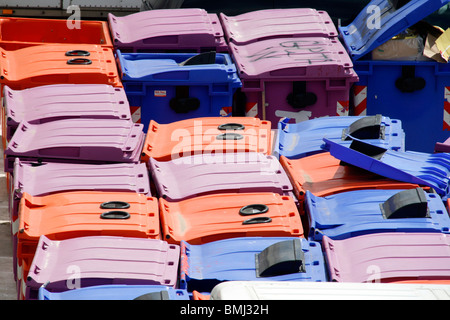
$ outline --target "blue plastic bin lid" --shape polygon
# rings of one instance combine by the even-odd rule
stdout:
[[[316,242],[297,237],[239,237],[207,243],[200,245],[192,245],[182,240],[181,243],[180,288],[187,288],[189,292],[193,290],[210,292],[214,286],[220,282],[232,280],[273,281],[327,281],[325,267],[320,244]]]
[[[145,82],[182,83],[186,85],[202,83],[200,84],[225,83],[230,84],[234,87],[241,87],[241,82],[237,74],[236,66],[232,62],[231,57],[227,54],[218,53],[214,55],[206,56],[206,59],[201,59],[203,54],[189,53],[122,53],[117,49],[117,54],[122,80],[126,82],[134,81]]]
[[[350,25],[343,27],[339,27],[340,36],[345,44],[352,58],[356,60],[371,52],[371,51],[392,38],[439,9],[443,6],[450,2],[450,0],[374,0],[369,2]]]
[[[64,291],[65,292],[50,292],[43,286],[39,287],[38,300],[190,300],[189,295],[186,290],[160,285],[99,285],[97,286],[85,287],[77,289]]]
[[[309,236],[311,240],[320,241],[324,235],[335,240],[339,240],[366,234],[382,232],[435,232],[450,233],[450,218],[447,213],[445,206],[440,196],[434,193],[427,193],[421,188],[416,189],[400,190],[395,189],[391,190],[361,190],[345,192],[323,197],[314,196],[310,191],[306,191],[305,204],[310,221],[310,229]]]
[[[350,164],[391,179],[432,187],[445,201],[450,193],[450,154],[446,153],[441,153],[431,154],[419,152],[407,151],[398,151],[388,150],[354,138],[349,147],[324,138],[324,149],[329,151],[334,157],[348,164]]]
[[[341,144],[349,145],[352,142],[348,135],[365,140],[365,141],[388,149],[404,151],[405,139],[405,134],[400,120],[394,119],[380,115],[372,116],[337,116],[317,118],[297,123],[287,123],[289,119],[280,120],[278,124],[278,140],[275,147],[279,154],[291,159],[299,158],[325,151],[321,147],[323,143],[323,138],[327,138]]]

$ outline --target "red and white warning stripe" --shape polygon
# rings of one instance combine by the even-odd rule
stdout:
[[[226,116],[224,117],[232,115],[232,107],[222,107],[220,111],[220,116]]]
[[[141,123],[141,107],[130,106],[131,117],[133,122],[136,123]]]
[[[450,87],[445,87],[444,98],[444,113],[443,130],[445,130],[450,131]]]
[[[348,116],[349,112],[349,101],[337,101],[337,106],[336,115],[339,116]]]
[[[357,116],[365,116],[367,113],[367,86],[355,85],[353,91],[354,111],[354,115]]]
[[[247,105],[246,106],[245,111],[247,117],[257,117],[258,115],[258,104],[254,102],[249,102],[245,104]]]

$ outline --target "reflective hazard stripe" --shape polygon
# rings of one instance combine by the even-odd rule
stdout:
[[[348,116],[349,112],[349,101],[337,101],[337,106],[336,115],[339,116]]]
[[[258,104],[253,102],[250,102],[246,104],[245,112],[247,117],[257,117],[258,115]]]
[[[444,98],[444,109],[443,126],[443,130],[445,130],[450,131],[450,87],[445,87]]]
[[[232,107],[222,107],[220,111],[220,116],[231,116],[232,114]]]
[[[354,106],[355,112],[354,110],[354,115],[357,116],[365,116],[367,113],[367,86],[354,86],[353,92]]]
[[[130,109],[132,120],[135,123],[141,123],[141,107],[137,107],[131,106]]]

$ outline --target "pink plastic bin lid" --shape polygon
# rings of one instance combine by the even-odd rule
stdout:
[[[270,38],[281,37],[338,37],[338,32],[327,12],[308,8],[295,8],[293,9],[271,9],[254,11],[235,16],[227,16],[221,12],[220,16],[225,35],[228,41],[238,44],[245,44]]]
[[[450,238],[448,234],[438,233],[398,233],[378,233],[354,237],[343,240],[332,240],[325,236],[323,240],[323,247],[329,262],[331,280],[339,282],[392,282],[400,280],[424,280],[431,279],[450,280]]]
[[[259,153],[220,153],[218,154],[196,155],[165,162],[151,158],[149,164],[150,170],[157,189],[160,196],[172,200],[186,199],[195,196],[221,192],[275,192],[283,195],[294,190],[286,173],[276,157],[264,155]]]
[[[269,79],[306,80],[330,79],[337,78],[341,79],[346,78],[353,78],[355,82],[359,78],[353,69],[353,64],[345,49],[338,40],[322,37],[309,37],[305,38],[297,37],[292,37],[288,38],[278,38],[259,41],[244,45],[238,45],[230,43],[229,47],[236,61],[236,65],[240,72],[241,79]]]
[[[114,40],[114,45],[119,49],[122,47],[132,47],[136,50],[149,48],[158,49],[168,49],[172,48],[176,49],[209,47],[219,49],[215,51],[227,51],[227,46],[219,17],[215,14],[209,14],[204,9],[188,8],[182,9],[166,9],[152,10],[140,12],[121,17],[116,16],[110,13],[108,17],[111,33]]]
[[[74,274],[69,271],[77,272],[77,277],[80,281],[80,286],[85,287],[106,284],[145,284],[166,285],[175,288],[177,281],[180,250],[179,245],[173,245],[161,240],[106,236],[90,236],[58,241],[52,241],[41,235],[38,245],[26,282],[27,289],[25,297],[30,296],[30,290],[38,290],[41,285],[48,283],[46,287],[49,291],[59,292],[68,290],[68,280],[73,279]]]
[[[111,86],[102,84],[63,84],[59,85],[50,85],[37,87],[21,90],[13,90],[5,85],[4,92],[4,103],[7,120],[7,125],[16,128],[21,121],[27,121],[28,123],[35,124],[66,118],[86,118],[123,119],[127,120],[131,119],[130,107],[125,92],[122,88],[115,88]],[[12,138],[8,136],[8,141]]]
[[[139,162],[144,136],[142,124],[136,124],[129,120],[107,119],[65,119],[61,120],[39,124],[21,123],[7,147],[5,153],[7,157],[32,157],[44,159],[49,158],[79,160],[94,162]],[[5,171],[12,171],[9,167],[9,161],[5,161]]]

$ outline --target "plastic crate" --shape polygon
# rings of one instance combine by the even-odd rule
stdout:
[[[353,68],[353,64],[345,49],[338,40],[325,37],[285,37],[261,40],[244,45],[229,43],[230,51],[237,66],[242,83],[241,96],[236,99],[235,108],[239,113],[261,118],[272,122],[272,127],[276,128],[279,120],[283,118],[289,118],[298,122],[322,116],[348,115],[348,104],[351,85],[359,79]]]
[[[199,53],[209,51],[214,51],[224,53],[228,52],[228,46],[225,40],[221,24],[217,15],[198,8],[190,9],[185,9],[155,10],[150,10],[136,13],[121,17],[108,13],[108,19],[109,25],[114,43],[114,47],[122,52],[131,52],[133,53],[142,52],[163,53],[174,52]]]
[[[354,68],[359,77],[359,82],[353,87],[354,115],[373,115],[379,113],[389,117],[401,120],[406,134],[406,149],[415,151],[432,152],[436,143],[449,138],[450,134],[450,121],[448,116],[450,96],[450,64],[432,61],[403,61],[373,60],[371,54],[376,48],[437,10],[450,1],[446,0],[430,0],[426,1],[416,0],[405,2],[394,2],[386,0],[372,0],[350,25],[339,28],[341,37],[354,61]],[[374,25],[374,8],[378,8],[380,15],[379,26]]]
[[[119,67],[121,71],[121,78],[131,107],[140,108],[141,117],[140,122],[144,124],[144,131],[148,131],[148,125],[151,120],[165,124],[190,118],[228,116],[232,114],[233,95],[237,89],[241,87],[241,82],[236,72],[236,68],[228,54],[203,53],[198,55],[190,53],[165,54],[161,53],[126,53],[122,54],[119,49],[117,53]]]

